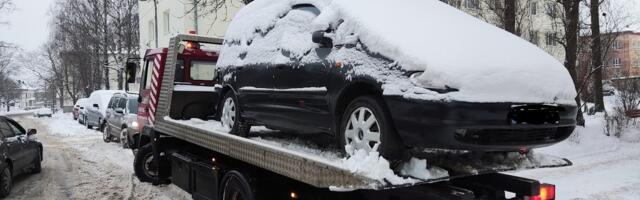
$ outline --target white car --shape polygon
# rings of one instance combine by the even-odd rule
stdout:
[[[51,118],[53,113],[52,113],[51,109],[47,108],[39,108],[34,111],[34,116],[39,118],[42,117],[46,116]]]

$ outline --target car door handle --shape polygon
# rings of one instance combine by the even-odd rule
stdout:
[[[280,70],[284,69],[286,66],[287,65],[276,65],[276,68]]]

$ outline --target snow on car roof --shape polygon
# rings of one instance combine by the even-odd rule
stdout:
[[[241,10],[231,23],[225,37],[225,43],[218,63],[221,67],[265,62],[279,62],[279,59],[258,59],[273,56],[268,52],[275,49],[272,44],[255,42],[254,38],[265,37],[266,33],[273,30],[279,19],[285,17],[288,11],[295,5],[304,3],[313,5],[323,12],[314,21],[313,27],[318,31],[343,23],[339,26],[346,27],[369,52],[381,55],[394,61],[405,71],[425,71],[415,79],[420,84],[441,88],[445,86],[457,89],[461,91],[443,95],[433,92],[425,94],[406,93],[414,90],[408,85],[387,85],[383,93],[421,99],[441,99],[478,102],[513,102],[575,104],[574,100],[576,93],[572,80],[563,65],[552,56],[530,43],[506,31],[484,22],[442,2],[433,0],[399,0],[395,1],[377,0],[340,0],[328,1],[278,0],[256,0]],[[308,47],[293,50],[306,51]],[[290,52],[294,54],[303,54],[303,52]]]

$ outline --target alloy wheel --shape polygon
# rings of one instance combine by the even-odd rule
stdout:
[[[236,118],[236,108],[235,103],[232,97],[228,97],[225,101],[223,107],[222,114],[221,118],[222,126],[229,129],[230,130],[232,129],[235,123]]]
[[[381,128],[379,123],[376,117],[372,111],[368,108],[364,107],[359,107],[351,113],[350,118],[345,128],[344,136],[346,141],[345,143],[349,145],[355,149],[362,149],[368,152],[376,151],[381,142]],[[352,151],[347,153],[353,153]]]
[[[144,173],[149,177],[156,177],[158,173],[157,172],[158,168],[155,164],[152,155],[148,155],[144,162]]]

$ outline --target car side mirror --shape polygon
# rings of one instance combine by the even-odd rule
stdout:
[[[132,62],[128,62],[127,64],[126,62],[126,67],[127,83],[135,83],[136,73],[137,67],[137,63]]]
[[[325,48],[329,48],[333,46],[332,39],[328,37],[325,36],[325,31],[314,31],[312,35],[312,41],[320,45],[320,47]]]
[[[37,130],[35,129],[28,129],[27,133],[28,137],[29,135],[33,135],[37,134]]]
[[[122,108],[115,108],[115,110],[114,111],[119,114],[124,114],[124,109]]]
[[[95,108],[99,108],[99,105],[97,104],[93,104],[94,109]]]

